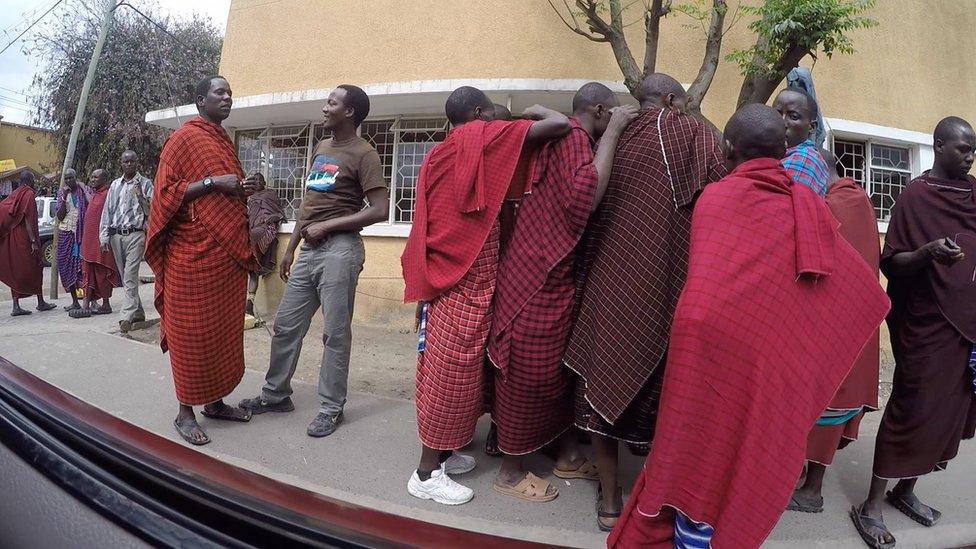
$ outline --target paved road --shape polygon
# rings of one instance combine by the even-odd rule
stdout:
[[[413,404],[408,401],[356,393],[350,395],[345,423],[335,435],[321,440],[308,438],[303,431],[317,408],[313,384],[296,384],[296,413],[258,416],[249,424],[231,424],[202,421],[215,442],[200,450],[245,467],[325,494],[404,515],[465,528],[577,547],[602,547],[605,538],[596,531],[592,512],[596,486],[587,482],[559,482],[560,497],[550,504],[531,504],[499,496],[489,489],[499,459],[479,455],[481,467],[458,479],[474,488],[477,495],[471,503],[453,509],[411,498],[403,487],[418,455]],[[157,348],[109,334],[115,327],[115,319],[102,317],[83,321],[68,320],[63,313],[47,313],[16,319],[0,315],[0,355],[71,393],[130,422],[174,440],[179,440],[171,425],[176,406],[167,360]],[[847,508],[862,497],[868,480],[876,419],[866,421],[861,440],[840,454],[825,483],[827,510],[823,515],[785,514],[765,546],[769,547],[828,547],[835,549],[864,547],[846,516]],[[887,513],[889,525],[898,537],[898,548],[957,547],[976,542],[976,514],[973,510],[976,491],[976,443],[968,443],[947,471],[922,480],[918,492],[945,512],[941,525],[927,530],[892,510]],[[261,384],[262,372],[248,371],[240,388],[228,400],[232,402],[254,394]],[[622,469],[625,479],[634,479],[642,461],[628,456]],[[551,463],[537,458],[531,464],[538,474],[545,475]],[[476,441],[482,441],[486,425],[483,421]]]

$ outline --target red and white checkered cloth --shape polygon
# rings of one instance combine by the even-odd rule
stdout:
[[[593,161],[593,142],[576,120],[572,119],[573,130],[561,139],[549,143],[539,152],[532,184],[532,194],[523,198],[511,242],[500,264],[488,354],[498,371],[494,380],[494,402],[492,416],[498,428],[499,449],[508,454],[517,455],[533,452],[554,439],[571,424],[570,379],[561,362],[571,328],[575,288],[574,278],[575,248],[587,223],[598,180]]]
[[[216,401],[230,393],[243,376],[243,318],[246,293],[247,270],[254,267],[249,238],[245,205],[242,199],[219,193],[206,194],[183,206],[183,200],[189,184],[209,176],[232,174],[244,177],[233,144],[220,126],[196,117],[187,122],[167,139],[162,151],[156,175],[146,245],[145,259],[155,273],[155,306],[161,318],[161,348],[169,353],[178,400],[183,404],[198,405]]]
[[[403,277],[405,282],[404,301],[429,301],[453,287],[468,272],[480,251],[491,228],[496,223],[503,200],[511,187],[522,188],[521,181],[513,182],[531,120],[484,122],[476,119],[450,131],[446,140],[430,151],[425,158],[418,175],[414,219],[401,259]]]
[[[739,166],[730,176],[706,188],[696,204],[692,225],[687,280],[675,313],[654,445],[620,521],[608,541],[610,547],[639,547],[643,541],[634,532],[652,532],[652,524],[665,520],[661,512],[665,506],[677,509],[693,521],[714,527],[714,548],[759,547],[786,507],[804,462],[806,436],[851,368],[857,355],[885,317],[890,304],[876,277],[856,251],[836,233],[836,223],[821,198],[804,186],[794,184],[776,159],[756,159]]]
[[[583,282],[578,316],[564,362],[585,380],[586,397],[596,411],[610,423],[614,423],[642,389],[665,353],[674,308],[685,275],[692,200],[704,185],[725,175],[724,159],[712,132],[699,120],[673,111],[654,108],[644,109],[622,135],[615,156],[608,189],[590,225],[579,265]]]
[[[442,450],[460,449],[472,440],[477,420],[482,414],[485,349],[492,316],[492,299],[495,288],[498,259],[499,227],[495,223],[472,266],[456,285],[428,303],[424,351],[418,354],[416,385],[416,401],[419,438],[426,447]]]

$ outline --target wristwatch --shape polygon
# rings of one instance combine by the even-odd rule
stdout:
[[[211,177],[207,177],[202,180],[203,188],[208,192],[211,190],[214,183]]]

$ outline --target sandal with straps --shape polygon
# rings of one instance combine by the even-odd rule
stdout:
[[[529,472],[513,487],[500,485],[497,481],[492,485],[493,490],[502,494],[533,502],[546,502],[554,500],[558,495],[558,490],[547,481],[542,479],[530,472]]]

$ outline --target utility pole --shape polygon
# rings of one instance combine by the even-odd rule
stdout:
[[[105,0],[104,11],[99,33],[84,82],[76,111],[60,177],[60,185],[57,192],[60,193],[64,183],[65,172],[72,166],[78,138],[87,104],[90,91],[101,53],[114,17],[114,11],[116,7],[116,0]],[[58,276],[56,258],[59,224],[55,219],[54,228],[54,247],[55,253],[51,263],[50,284],[50,299],[58,299]]]

